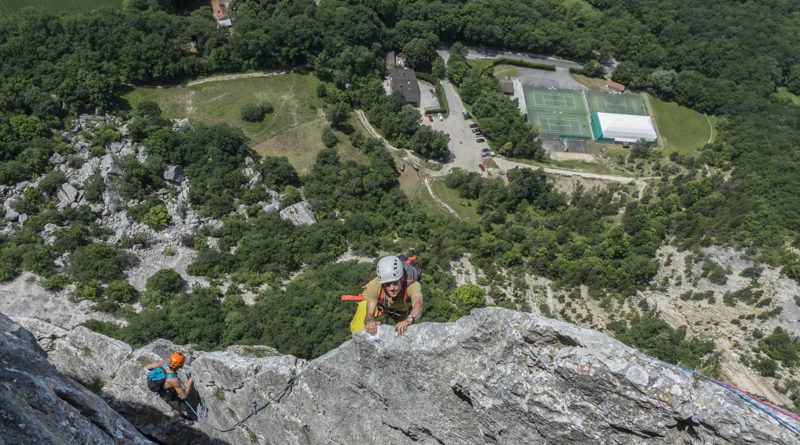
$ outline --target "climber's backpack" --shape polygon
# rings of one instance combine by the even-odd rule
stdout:
[[[147,377],[147,385],[149,390],[155,393],[161,392],[167,375],[163,367],[153,368],[148,374]]]
[[[421,268],[416,256],[409,257],[402,255],[396,256],[403,262],[404,272],[404,276],[407,286],[414,282],[419,281],[422,273]]]

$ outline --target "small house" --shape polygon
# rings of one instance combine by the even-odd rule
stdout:
[[[217,1],[212,2],[212,9],[220,27],[228,27],[232,26],[232,22],[227,10],[226,6],[221,1],[217,0]]]
[[[612,90],[614,90],[620,92],[625,92],[626,90],[626,86],[622,84],[615,82],[611,80],[608,80],[607,87]]]
[[[389,74],[391,87],[393,91],[401,91],[403,94],[406,101],[417,108],[420,104],[421,93],[414,70],[409,69],[395,69],[393,68],[388,70]]]
[[[499,81],[500,85],[501,92],[507,95],[513,95],[514,93],[514,87],[513,82],[509,75]]]

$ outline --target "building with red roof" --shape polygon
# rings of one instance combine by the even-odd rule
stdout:
[[[227,10],[226,6],[221,1],[217,0],[217,1],[212,2],[212,9],[216,18],[218,22],[219,26],[227,27],[232,26],[232,22]]]

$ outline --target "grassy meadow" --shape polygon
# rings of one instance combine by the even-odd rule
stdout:
[[[86,11],[102,8],[109,8],[118,9],[122,7],[123,0],[0,0],[0,11],[6,15],[13,13],[25,7],[36,7],[57,13],[65,12]]]
[[[648,96],[649,103],[652,107],[651,111],[658,129],[660,141],[663,145],[667,154],[676,151],[683,155],[697,155],[696,149],[713,140],[714,133],[713,126],[715,118],[711,116],[707,117],[703,114],[679,105],[673,102],[665,102],[652,96]]]
[[[262,156],[286,156],[300,174],[313,166],[317,153],[324,148],[320,138],[323,128],[327,125],[324,117],[322,100],[316,96],[316,87],[320,82],[311,74],[293,74],[214,81],[186,87],[160,88],[133,88],[123,94],[123,98],[132,106],[143,100],[152,100],[158,103],[166,118],[188,118],[193,122],[209,125],[225,123],[232,127],[240,128],[251,141],[251,147]],[[260,103],[266,100],[274,106],[274,112],[267,114],[262,122],[253,123],[242,120],[240,114],[242,106],[247,103]],[[348,136],[337,132],[340,142],[337,146],[342,159],[352,159],[364,162],[360,152],[350,144]],[[351,121],[359,132],[360,128],[353,116]]]

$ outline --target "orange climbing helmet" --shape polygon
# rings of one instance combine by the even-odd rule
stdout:
[[[168,361],[170,367],[174,369],[179,369],[184,365],[185,359],[185,355],[180,352],[174,352],[170,357]]]

